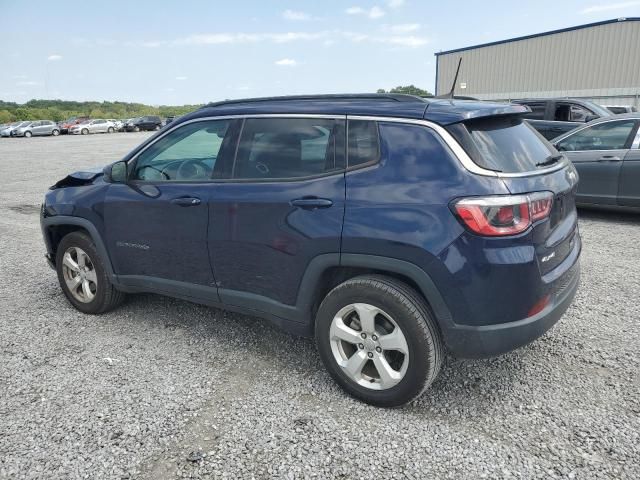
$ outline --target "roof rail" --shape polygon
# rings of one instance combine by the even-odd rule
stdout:
[[[335,101],[363,100],[372,101],[403,102],[415,102],[428,103],[427,99],[418,96],[405,94],[381,93],[374,93],[368,94],[334,94],[312,95],[299,95],[285,96],[263,97],[240,99],[226,100],[207,104],[200,108],[207,108],[238,104],[266,102],[306,101],[320,101],[324,100]]]

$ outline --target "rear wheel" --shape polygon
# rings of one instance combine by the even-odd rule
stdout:
[[[322,360],[335,381],[351,395],[372,405],[390,407],[402,405],[416,398],[432,383],[439,371],[443,358],[443,346],[438,329],[428,306],[422,297],[409,286],[389,277],[372,275],[353,278],[337,286],[325,297],[318,311],[315,331],[316,341]]]
[[[109,127],[107,131],[107,133],[112,133],[114,132],[114,128],[113,127]]]
[[[56,268],[60,285],[70,303],[77,309],[85,313],[96,314],[106,312],[120,305],[125,298],[125,294],[115,289],[106,273],[103,263],[90,237],[80,232],[72,232],[64,237],[57,248],[56,259]]]
[[[134,132],[138,132],[140,131],[140,127],[136,126],[136,128],[135,126],[133,130]]]
[[[56,129],[52,130],[52,135],[54,136],[58,136],[60,133],[60,131]]]

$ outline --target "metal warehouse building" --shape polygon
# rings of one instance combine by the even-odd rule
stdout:
[[[574,97],[592,100],[603,105],[634,105],[640,108],[640,18],[621,18],[479,45],[436,53],[436,94],[444,94],[450,91],[459,59],[463,58],[455,91],[456,95],[472,96],[484,100],[507,100],[521,98],[560,97]]]

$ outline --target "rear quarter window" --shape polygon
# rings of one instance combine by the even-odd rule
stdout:
[[[448,129],[478,166],[486,169],[504,173],[518,173],[532,171],[548,166],[543,164],[550,156],[556,153],[552,146],[520,116],[503,116],[469,121],[452,125]]]

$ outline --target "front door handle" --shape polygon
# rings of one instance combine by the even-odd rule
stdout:
[[[194,197],[179,197],[171,200],[172,204],[184,207],[195,206],[200,205],[202,201],[198,198]]]
[[[598,160],[598,162],[616,162],[621,161],[621,158],[617,156],[613,155],[602,155]]]
[[[311,198],[307,197],[307,198],[294,199],[289,203],[293,206],[298,207],[305,209],[328,208],[334,204],[331,200],[322,198]]]

